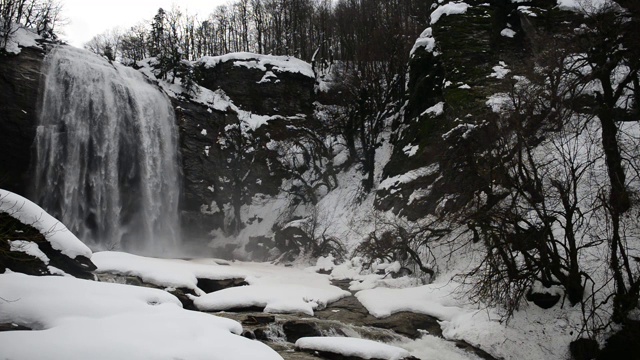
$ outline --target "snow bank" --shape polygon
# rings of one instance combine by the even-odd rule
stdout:
[[[98,252],[93,255],[92,260],[97,267],[97,272],[108,272],[126,275],[138,276],[145,282],[162,286],[178,288],[182,287],[192,289],[198,292],[203,293],[197,286],[197,278],[220,280],[236,278],[244,278],[249,274],[237,268],[229,266],[222,266],[211,260],[206,263],[198,263],[191,261],[172,259],[165,259],[146,257],[120,252],[110,252]]]
[[[217,66],[218,64],[231,61],[236,66],[243,66],[251,69],[255,68],[265,72],[268,71],[267,66],[271,66],[273,70],[283,72],[298,73],[311,78],[315,78],[315,75],[310,64],[294,57],[286,56],[263,55],[259,54],[244,52],[239,52],[214,57],[206,56],[197,61],[196,64],[202,64],[207,68],[211,68]]]
[[[67,277],[48,276],[42,277],[30,276],[18,273],[0,274],[0,298],[7,301],[0,300],[0,323],[14,323],[36,329],[46,329],[59,325],[64,318],[71,317],[81,317],[96,318],[112,316],[120,313],[142,311],[153,305],[169,303],[181,308],[181,304],[176,297],[162,290],[108,283],[104,283]]]
[[[0,275],[0,322],[17,324],[32,327],[35,331],[13,331],[0,333],[0,346],[3,358],[18,359],[40,359],[44,356],[48,359],[212,359],[282,359],[279,355],[265,345],[236,335],[242,332],[242,326],[235,321],[206,314],[183,310],[175,297],[161,290],[117,284],[51,276],[39,277],[12,273]]]
[[[249,263],[235,263],[231,266],[237,266],[254,274],[244,279],[250,286],[235,287],[214,292],[194,299],[194,304],[198,309],[206,311],[218,311],[232,308],[256,306],[265,308],[264,312],[279,313],[304,313],[313,316],[314,310],[323,308],[328,304],[350,295],[350,293],[330,284],[329,276],[292,268],[285,268],[267,264]]]
[[[453,295],[456,285],[452,283],[448,284],[433,284],[411,288],[398,289],[378,288],[360,291],[355,295],[365,308],[374,316],[380,318],[386,317],[396,313],[406,311],[425,314],[436,317],[441,320],[450,320],[465,312]]]
[[[269,284],[228,288],[208,294],[194,300],[194,304],[199,310],[208,311],[220,311],[234,308],[259,307],[264,307],[264,311],[270,313],[302,313],[313,316],[315,309],[322,309],[328,304],[348,295],[348,293],[334,286],[312,286],[281,284]]]
[[[74,359],[112,360],[117,359],[141,360],[152,359],[217,359],[222,360],[269,359],[282,359],[277,353],[262,343],[231,334],[220,327],[213,320],[214,316],[179,310],[162,305],[157,307],[156,311],[144,313],[125,313],[97,320],[79,319],[70,319],[61,326],[43,331],[21,331],[5,332],[0,334],[0,344],[4,357],[11,359],[42,359],[45,352],[47,359],[69,360]]]
[[[74,235],[65,226],[34,203],[21,196],[5,190],[0,189],[0,212],[7,213],[24,224],[32,226],[42,233],[48,242],[49,241],[54,249],[61,251],[61,253],[71,258],[75,258],[80,255],[91,259],[92,254],[91,250]]]
[[[431,25],[432,25],[438,22],[441,16],[445,15],[464,14],[470,6],[463,2],[451,2],[440,6],[430,14]]]
[[[343,337],[304,337],[296,341],[295,346],[300,349],[329,352],[340,354],[346,357],[353,356],[365,359],[370,359],[399,360],[410,356],[409,352],[401,348],[369,340],[363,339]]]
[[[327,304],[351,294],[330,284],[329,276],[299,269],[256,263],[234,262],[222,265],[211,259],[180,260],[151,258],[116,252],[97,252],[92,259],[100,272],[113,272],[121,274],[138,276],[146,282],[169,287],[184,287],[196,290],[201,297],[193,297],[194,303],[198,309],[208,311],[217,311],[241,307],[264,307],[266,312],[279,313],[299,312],[312,315],[315,309],[322,308]],[[202,278],[219,280],[237,278],[243,278],[250,285],[225,289],[208,294],[197,288],[197,278]]]

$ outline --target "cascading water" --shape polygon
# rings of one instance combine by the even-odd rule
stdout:
[[[179,237],[178,202],[180,185],[177,149],[177,133],[173,109],[167,96],[134,69],[110,62],[87,51],[66,46],[58,46],[46,56],[42,71],[46,78],[41,92],[39,122],[36,138],[35,199],[43,207],[54,214],[82,239],[98,248],[119,249],[149,254],[161,255],[175,248]]]

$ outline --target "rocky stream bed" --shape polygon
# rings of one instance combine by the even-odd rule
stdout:
[[[349,337],[372,340],[384,343],[399,343],[417,339],[428,334],[442,339],[442,331],[437,318],[428,315],[410,312],[398,312],[384,318],[377,318],[369,314],[367,310],[351,292],[352,294],[315,311],[314,316],[303,314],[267,314],[260,307],[239,308],[218,312],[210,312],[214,315],[234,320],[243,325],[243,336],[264,343],[276,351],[286,360],[326,359],[351,360],[362,359],[358,357],[346,357],[339,354],[327,352],[306,352],[296,348],[295,344],[298,339],[305,337],[326,336]],[[226,279],[222,280],[198,279],[198,286],[207,293],[231,287],[247,285],[242,279]],[[140,286],[160,288],[155,285],[146,283],[137,276],[129,276],[110,273],[98,273],[98,280]],[[490,354],[463,341],[451,341],[459,348],[481,359],[496,360]],[[197,311],[187,294],[192,294],[188,289],[165,289],[178,297],[186,309]],[[351,280],[333,280],[332,284],[348,291]],[[418,359],[412,357],[404,359]]]

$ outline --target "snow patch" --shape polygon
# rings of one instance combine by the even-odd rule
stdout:
[[[419,48],[424,48],[428,52],[433,52],[436,44],[435,40],[432,34],[432,29],[433,28],[429,27],[422,32],[416,41],[410,52],[411,57]]]
[[[513,30],[508,28],[504,28],[501,32],[501,36],[505,37],[512,38],[516,35],[516,32]]]
[[[498,65],[497,65],[492,68],[494,72],[488,76],[491,77],[499,79],[503,79],[505,78],[507,74],[511,72],[511,70],[507,68],[507,64],[505,62],[501,61],[500,61]]]
[[[295,344],[296,348],[308,350],[321,351],[340,354],[346,357],[356,357],[366,359],[400,360],[410,356],[410,353],[406,350],[398,347],[377,342],[371,340],[343,337],[304,337],[297,340]]]
[[[403,148],[403,153],[409,157],[411,157],[415,155],[419,149],[419,145],[413,145],[409,144]]]
[[[434,116],[439,116],[443,114],[444,112],[444,102],[440,102],[425,110],[420,116],[429,115],[436,117]]]
[[[438,8],[431,13],[430,20],[430,24],[432,25],[438,22],[440,18],[444,15],[449,15],[447,16],[458,14],[464,14],[470,6],[463,2],[451,2],[444,5],[439,6]]]
[[[39,248],[37,244],[34,242],[22,240],[16,240],[12,241],[9,241],[10,247],[10,251],[15,252],[22,252],[39,259],[46,265],[49,264],[50,260]]]

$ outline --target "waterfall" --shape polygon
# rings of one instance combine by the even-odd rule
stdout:
[[[160,256],[176,247],[179,237],[178,203],[180,184],[177,149],[177,134],[174,112],[168,97],[152,84],[138,71],[106,60],[87,51],[67,46],[57,46],[46,56],[43,66],[44,81],[39,101],[39,122],[35,141],[34,198],[40,205],[60,219],[84,241],[98,249],[118,249]]]

